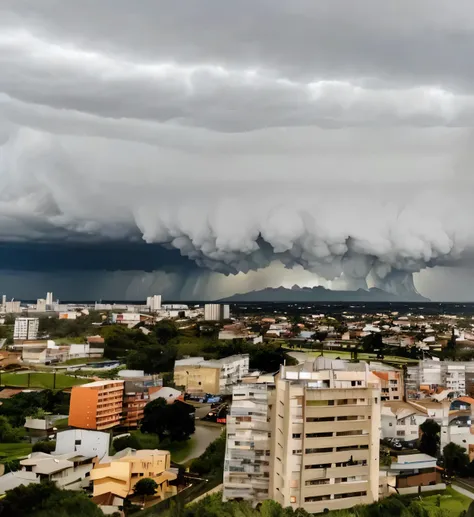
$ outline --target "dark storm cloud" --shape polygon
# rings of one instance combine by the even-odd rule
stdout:
[[[245,0],[238,2],[191,0],[184,6],[178,2],[143,0],[136,5],[126,0],[3,0],[0,4],[0,239],[4,241],[78,242],[95,244],[126,241],[163,245],[208,270],[235,273],[268,268],[276,259],[288,267],[300,266],[323,278],[361,286],[371,277],[380,285],[435,265],[465,261],[474,247],[471,201],[472,127],[474,123],[474,82],[469,60],[474,48],[474,12],[470,1],[383,1]],[[118,258],[80,250],[83,263],[121,269],[162,267],[164,258],[156,250]],[[67,253],[58,250],[57,264],[67,261]]]

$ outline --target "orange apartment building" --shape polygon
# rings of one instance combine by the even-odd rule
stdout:
[[[69,425],[78,428],[102,431],[121,424],[123,408],[124,388],[124,381],[118,380],[102,380],[78,386],[72,388],[70,404]]]

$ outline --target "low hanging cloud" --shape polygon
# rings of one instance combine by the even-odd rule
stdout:
[[[401,294],[414,290],[412,274],[428,268],[468,263],[474,248],[471,200],[471,127],[474,122],[474,79],[459,58],[474,49],[470,4],[418,3],[416,8],[402,0],[389,16],[380,17],[380,4],[366,0],[356,14],[345,2],[252,2],[245,17],[242,8],[208,1],[190,3],[190,12],[146,1],[133,19],[127,1],[83,2],[78,12],[72,2],[4,1],[0,11],[0,238],[5,242],[75,242],[108,246],[117,242],[144,242],[174,250],[205,270],[232,276],[264,269],[277,262],[289,268],[301,268],[329,281],[343,278],[349,289],[373,285]]]

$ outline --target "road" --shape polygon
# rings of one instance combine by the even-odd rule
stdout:
[[[474,494],[473,492],[462,487],[457,484],[453,484],[451,485],[454,490],[471,499],[474,500]],[[463,483],[462,480],[457,480],[456,483]]]
[[[201,456],[208,446],[212,442],[219,437],[223,429],[222,427],[205,426],[196,421],[195,433],[192,435],[194,444],[192,450],[188,456],[181,460],[181,463],[185,463],[190,460]]]

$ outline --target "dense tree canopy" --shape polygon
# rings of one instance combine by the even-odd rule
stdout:
[[[440,438],[439,435],[440,431],[440,427],[438,423],[431,419],[428,419],[420,425],[420,430],[422,431],[422,435],[420,440],[419,447],[420,452],[427,454],[431,456],[436,457],[438,454]]]
[[[187,439],[195,432],[194,410],[187,404],[177,401],[172,404],[168,404],[164,399],[159,398],[150,402],[145,406],[144,415],[141,426],[142,433],[152,433],[157,435],[161,441],[167,438],[172,441],[182,441]]]
[[[443,448],[443,463],[445,471],[448,476],[462,476],[466,474],[469,466],[469,457],[466,452],[466,449],[456,444],[451,442]]]
[[[39,392],[22,392],[8,399],[4,399],[0,408],[0,415],[7,417],[13,427],[23,427],[26,417],[35,414],[40,408],[49,413],[56,414],[69,414],[69,406],[70,394],[61,391],[55,392],[51,390],[44,390]]]
[[[223,474],[226,440],[225,432],[223,432],[219,438],[215,440],[207,447],[205,451],[200,457],[195,459],[191,464],[190,470],[194,473],[198,474],[207,478],[217,478],[222,479]]]
[[[37,484],[30,484],[26,486],[21,486],[6,492],[6,497],[0,501],[0,515],[10,517],[83,517],[103,517],[103,512],[90,500],[86,494],[80,491],[73,491],[61,490],[52,482],[45,482]]]

